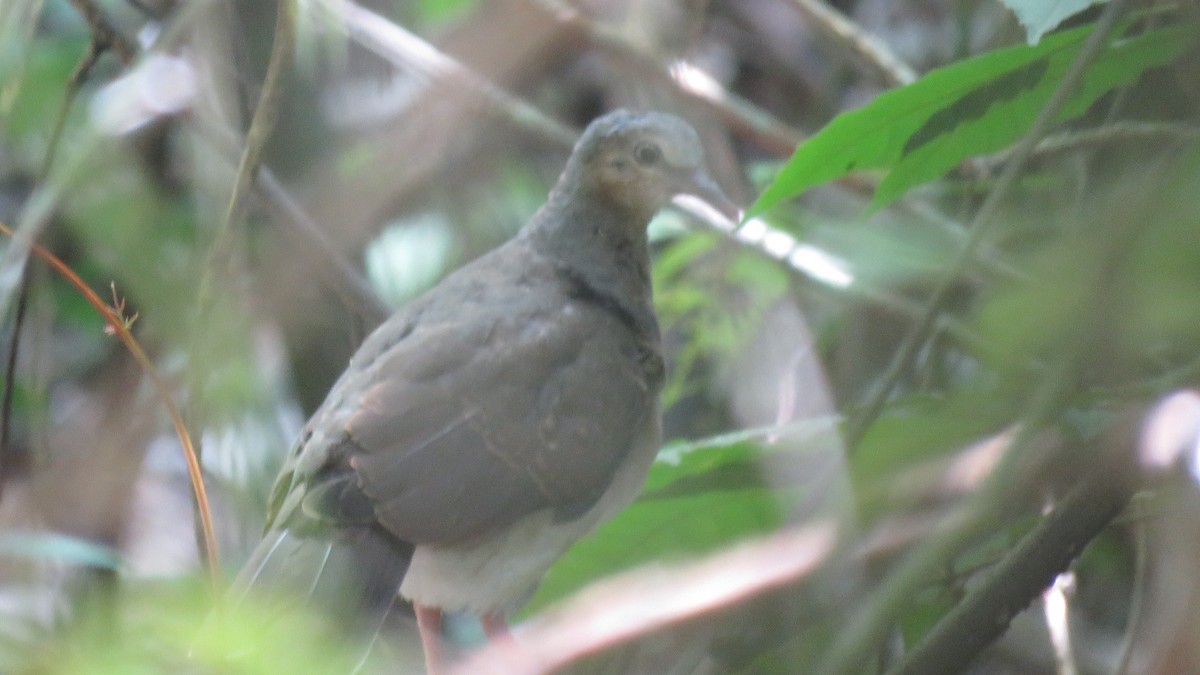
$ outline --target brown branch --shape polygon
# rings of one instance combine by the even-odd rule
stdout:
[[[971,588],[961,602],[937,623],[926,637],[887,675],[912,675],[962,672],[989,645],[1006,631],[1011,621],[1048,587],[1057,575],[1067,570],[1071,563],[1126,505],[1132,493],[1131,489],[1108,471],[1093,474],[1083,481],[1030,531],[1004,559],[986,574],[986,578]]]
[[[1141,482],[1141,474],[1156,474],[1182,467],[1200,435],[1200,394],[1192,389],[1169,394],[1142,414],[1127,414],[1099,441],[1099,450],[1087,448],[1083,453],[1092,458],[1092,469],[993,570],[962,599],[888,675],[916,675],[926,673],[961,672],[984,648],[1004,633],[1012,619],[1040,594],[1125,507]],[[1131,611],[1131,622],[1138,615]]]

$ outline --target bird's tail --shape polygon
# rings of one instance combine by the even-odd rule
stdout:
[[[396,595],[413,552],[377,527],[340,528],[337,532],[310,536],[291,528],[268,531],[238,575],[233,587],[234,601],[243,601],[252,595],[261,598],[280,597],[305,604],[330,618],[333,624],[346,629],[351,639],[364,642],[362,664],[382,659],[391,664],[415,659],[413,665],[420,664],[421,652],[411,607]],[[389,668],[393,673],[408,671]]]

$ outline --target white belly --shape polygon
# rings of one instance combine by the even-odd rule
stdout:
[[[553,510],[543,510],[522,518],[504,529],[463,542],[443,546],[423,545],[416,547],[410,566],[399,589],[400,595],[409,600],[451,612],[465,611],[478,615],[488,612],[508,613],[515,610],[532,595],[546,570],[578,539],[625,507],[640,491],[660,443],[659,416],[657,409],[652,412],[654,423],[616,472],[613,482],[593,507],[577,518],[555,522]]]

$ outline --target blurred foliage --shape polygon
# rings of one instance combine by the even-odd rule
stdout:
[[[420,0],[416,3],[421,21],[430,26],[444,25],[460,18],[476,5],[475,0]]]
[[[1019,17],[994,20],[993,3],[958,2],[930,10],[894,9],[895,24],[872,23],[880,3],[836,3],[884,42],[943,48],[934,18],[955,25],[955,51],[967,52],[907,86],[880,93],[854,64],[862,58],[774,1],[683,3],[627,14],[615,3],[596,3],[624,38],[661,31],[661,54],[700,62],[746,105],[806,141],[781,165],[777,140],[731,109],[680,97],[658,74],[639,71],[638,46],[597,48],[580,34],[541,43],[523,13],[535,4],[423,0],[388,4],[399,24],[452,47],[470,67],[495,68],[504,88],[578,128],[600,110],[625,104],[693,113],[725,186],[766,185],[751,212],[842,266],[850,281],[839,285],[732,232],[703,228],[679,212],[664,212],[651,227],[656,301],[669,354],[667,442],[638,501],[567,552],[521,615],[534,614],[598,578],[652,561],[690,559],[813,516],[803,508],[815,493],[847,484],[861,531],[869,534],[870,584],[940,532],[931,524],[978,498],[979,483],[953,491],[946,476],[977,444],[1018,426],[1090,442],[1103,436],[1123,409],[1143,407],[1176,388],[1200,386],[1200,271],[1195,24],[1166,11],[1127,23],[1114,36],[1060,116],[1060,148],[1038,152],[941,304],[927,305],[970,233],[966,228],[1005,156],[1040,111],[1091,31],[1091,13],[1054,28],[1092,3],[1006,3]],[[48,159],[68,80],[88,48],[88,27],[66,2],[0,3],[0,221],[18,227],[34,196],[54,198],[53,218],[39,237],[102,294],[129,302],[137,333],[194,417],[215,487],[227,579],[257,538],[272,469],[298,430],[306,401],[319,399],[371,323],[333,293],[315,264],[295,254],[305,239],[258,207],[237,234],[211,323],[197,325],[195,298],[233,175],[211,130],[236,131],[254,105],[270,33],[266,5],[238,15],[239,25],[167,2],[99,2],[125,36],[156,29],[177,42],[147,48],[188,57],[207,89],[187,112],[157,115],[122,137],[100,132],[91,113],[97,91],[130,69],[105,54],[68,108],[57,153]],[[300,607],[252,600],[216,608],[196,566],[188,496],[163,413],[92,311],[63,283],[37,267],[16,380],[12,446],[32,458],[30,476],[0,476],[0,668],[7,672],[347,672],[358,655],[335,624]],[[547,137],[496,119],[486,106],[425,85],[445,75],[423,63],[414,76],[345,41],[326,15],[301,26],[330,50],[301,53],[293,94],[274,142],[288,191],[347,261],[389,304],[401,305],[456,267],[514,233],[543,199],[565,155]],[[1064,481],[1090,463],[1088,444],[1080,454],[1060,456],[1036,443],[1026,458],[1048,485],[1012,484],[1013,493],[1037,495],[998,515],[914,588],[892,622],[906,645],[914,645],[1036,524]],[[1078,651],[1103,652],[1121,643],[1138,574],[1127,522],[1097,538],[1078,562],[1080,622],[1103,629]],[[826,646],[844,632],[840,613],[872,605],[822,599],[807,612],[745,615],[750,672],[804,672],[818,653],[767,632],[796,630]],[[917,316],[935,313],[933,332],[904,367],[860,442],[811,483],[807,462],[830,451],[830,427],[860,413]],[[1152,134],[1125,136],[1112,122],[1160,124]],[[435,133],[465,109],[480,116],[445,136]],[[375,122],[346,123],[329,110],[376,113]],[[519,35],[494,28],[506,11],[522,19]],[[798,307],[805,326],[783,330],[775,320]],[[0,269],[0,293],[14,293],[17,268]],[[796,374],[803,355],[815,357],[824,375]],[[1083,142],[1072,134],[1093,129],[1114,131],[1112,137]],[[696,19],[695,32],[674,32],[683,13]],[[771,346],[787,353],[753,374],[748,363],[777,357]],[[813,127],[810,119],[826,110],[848,110]]]
[[[764,440],[765,432],[753,430],[691,443],[679,441],[666,444],[652,468],[640,499],[572,548],[554,566],[524,612],[531,613],[604,576],[648,562],[687,558],[692,555],[713,551],[751,535],[768,533],[784,524],[791,505],[798,497],[771,484],[763,474],[763,456],[775,447],[786,447],[788,452],[804,452],[804,440],[820,436],[829,426],[818,420],[803,423],[772,442]],[[800,447],[791,443],[800,438]]]
[[[118,674],[182,672],[256,673],[284,672],[302,674],[350,672],[361,657],[341,641],[337,630],[329,621],[295,606],[268,603],[260,607],[250,603],[212,607],[210,590],[191,582],[167,583],[127,583],[119,596],[95,595],[84,599],[84,606],[90,609],[43,648],[6,663],[6,670],[24,672]]]
[[[701,383],[713,381],[708,372],[715,363],[728,363],[759,325],[770,304],[786,291],[789,275],[775,263],[758,253],[724,245],[714,232],[687,232],[674,238],[664,246],[656,259],[654,270],[656,305],[662,324],[688,339],[673,353],[668,382],[663,395],[664,405],[669,407],[689,395],[705,395]]]
[[[86,45],[86,35],[73,35],[39,40],[36,48],[28,52],[26,62],[15,61],[2,64],[4,69],[0,74],[0,82],[6,82],[4,108],[0,110],[6,137],[6,162],[14,162],[31,171],[39,168],[45,159],[51,130],[62,107],[65,85]],[[70,111],[72,127],[78,124],[85,114],[81,108]]]

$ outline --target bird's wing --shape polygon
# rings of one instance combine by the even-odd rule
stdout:
[[[374,353],[336,385],[315,425],[328,449],[311,453],[325,462],[288,478],[280,498],[295,500],[333,520],[361,521],[367,503],[380,524],[402,540],[414,543],[459,541],[506,524],[540,509],[554,508],[564,517],[583,511],[599,498],[652,413],[663,373],[655,337],[642,336],[605,307],[576,299],[497,298],[485,293],[454,313],[466,320],[439,322],[428,316],[401,332],[403,338],[373,347]]]

